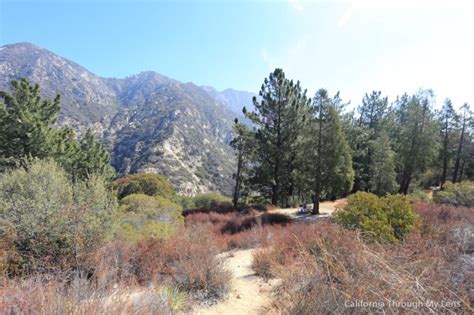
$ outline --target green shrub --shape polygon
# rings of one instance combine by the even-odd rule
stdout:
[[[177,196],[173,199],[184,209],[192,209],[196,207],[194,202],[194,198],[189,196],[179,195],[175,195]]]
[[[427,202],[430,201],[430,196],[425,192],[421,190],[417,190],[407,195],[407,197],[410,201],[415,202],[419,201],[423,201]]]
[[[92,249],[101,245],[105,239],[111,223],[111,218],[115,209],[115,198],[107,189],[102,179],[94,177],[74,185],[70,183],[66,174],[55,162],[47,161],[36,161],[29,165],[27,170],[22,168],[0,175],[0,219],[9,223],[16,233],[14,243],[16,250],[22,259],[19,263],[21,272],[40,271],[52,266],[67,267],[78,266]]]
[[[468,181],[464,181],[459,183],[454,184],[449,182],[445,183],[442,191],[435,193],[433,197],[433,201],[437,203],[448,204],[456,206],[474,207],[474,182]]]
[[[132,194],[122,199],[120,210],[117,220],[116,228],[114,233],[116,238],[135,241],[150,237],[165,238],[172,234],[179,225],[183,223],[183,218],[181,214],[182,208],[177,204],[163,197],[154,197],[142,194]]]
[[[222,195],[218,193],[205,193],[196,196],[193,198],[194,204],[195,207],[199,209],[206,210],[211,208],[215,206],[232,206],[232,203],[230,198]]]
[[[388,195],[385,197],[378,197],[374,194],[362,192],[359,192],[348,197],[348,205],[343,209],[339,209],[335,212],[335,216],[338,223],[349,229],[358,229],[370,240],[394,242],[402,239],[405,234],[412,230],[415,223],[416,217],[410,202],[407,197],[400,195]]]
[[[127,196],[133,194],[142,194],[150,196],[159,196],[170,199],[174,198],[176,193],[174,188],[170,182],[168,181],[166,177],[154,174],[148,173],[140,173],[142,174],[129,175],[125,177],[117,179],[113,182],[113,186],[117,193],[119,199],[122,199]]]

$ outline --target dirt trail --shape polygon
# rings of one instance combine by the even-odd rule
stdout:
[[[343,199],[339,199],[335,201],[326,201],[320,203],[320,216],[313,216],[310,214],[304,215],[302,216],[298,214],[298,208],[279,208],[268,211],[274,213],[279,213],[288,215],[295,219],[302,219],[310,221],[323,217],[331,216],[337,207],[342,207],[348,202],[344,197]]]
[[[194,310],[193,314],[205,315],[210,314],[259,314],[264,313],[265,307],[269,306],[271,302],[271,292],[277,281],[266,282],[255,274],[251,267],[252,258],[252,254],[255,249],[247,249],[229,252],[224,254],[224,259],[226,266],[233,274],[230,293],[227,299],[215,305],[208,307],[200,307]]]
[[[226,266],[233,274],[230,293],[227,299],[209,307],[202,306],[194,309],[192,314],[201,315],[228,314],[260,314],[265,313],[266,309],[272,303],[272,289],[278,284],[278,280],[266,282],[255,274],[251,267],[252,259],[252,253],[260,248],[255,249],[237,250],[221,254],[224,260]],[[298,215],[298,209],[296,208],[270,210],[271,213],[280,213],[288,215],[298,220],[312,221],[319,218],[330,216],[337,207],[342,207],[347,202],[346,199],[340,199],[333,202],[324,202],[320,203],[320,211],[321,215],[317,216],[307,215]]]

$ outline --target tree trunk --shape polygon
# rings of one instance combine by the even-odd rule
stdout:
[[[313,198],[313,209],[312,214],[314,215],[318,215],[320,214],[319,211],[320,193],[318,192],[316,192]]]
[[[464,168],[465,164],[465,160],[463,160],[461,164],[459,177],[459,181],[460,183],[463,179]]]
[[[236,175],[235,181],[235,185],[233,199],[233,204],[234,208],[236,208],[239,200],[240,191],[241,187],[241,179],[242,167],[243,161],[242,152],[239,152],[238,159]]]

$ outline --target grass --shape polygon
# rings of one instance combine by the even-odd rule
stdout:
[[[335,224],[327,222],[312,224],[291,224],[274,237],[271,247],[255,252],[253,266],[257,274],[266,277],[276,277],[282,279],[282,283],[277,292],[273,307],[276,313],[291,314],[307,314],[350,313],[359,310],[347,308],[351,301],[366,301],[379,302],[363,312],[374,312],[397,313],[413,310],[408,307],[403,308],[402,302],[419,303],[416,311],[425,312],[435,311],[429,301],[444,302],[436,308],[436,312],[471,313],[472,309],[473,297],[469,295],[469,289],[474,280],[472,269],[472,238],[474,213],[472,209],[446,206],[439,206],[427,203],[417,203],[416,211],[422,220],[415,230],[407,235],[404,241],[398,244],[384,243],[365,243],[358,232],[346,230]]]
[[[287,314],[316,314],[357,312],[361,309],[347,308],[347,301],[376,301],[384,303],[384,307],[373,306],[368,312],[402,313],[411,311],[389,303],[393,301],[418,302],[424,304],[417,311],[422,313],[431,311],[442,312],[471,313],[474,300],[469,289],[474,280],[472,268],[474,210],[470,208],[419,202],[414,207],[420,219],[412,231],[399,243],[366,243],[357,230],[347,230],[333,222],[323,221],[309,223],[293,222],[283,215],[251,213],[246,215],[235,213],[195,213],[185,216],[185,225],[169,238],[164,240],[150,238],[134,242],[114,240],[90,255],[81,273],[66,271],[54,274],[29,275],[22,278],[2,278],[0,313],[62,313],[79,314],[132,313],[169,314],[189,311],[195,303],[213,304],[224,298],[230,289],[230,276],[216,254],[236,248],[261,248],[254,252],[252,267],[258,275],[264,278],[280,278],[281,283],[276,289],[272,312]],[[426,301],[459,302],[453,307],[444,306],[430,310]]]

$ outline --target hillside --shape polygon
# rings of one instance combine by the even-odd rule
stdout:
[[[230,194],[232,183],[232,172],[234,168],[234,156],[228,144],[231,138],[232,124],[236,115],[230,105],[222,100],[213,97],[205,90],[191,83],[183,83],[150,71],[131,76],[124,79],[110,78],[101,78],[77,64],[40,47],[27,43],[19,43],[0,47],[0,90],[8,90],[10,81],[24,76],[32,82],[40,84],[43,98],[53,98],[58,92],[61,96],[62,110],[57,124],[71,126],[80,136],[88,128],[92,128],[96,134],[103,138],[112,155],[112,164],[119,173],[152,172],[168,176],[179,192],[192,195],[200,192],[215,191]]]
[[[209,86],[201,86],[210,96],[219,101],[225,104],[231,111],[239,116],[242,116],[242,110],[244,106],[248,109],[253,110],[253,105],[252,101],[253,97],[258,97],[257,94],[245,91],[241,91],[233,89],[227,89],[220,92],[214,88]]]
[[[222,105],[211,98],[203,90],[191,83],[182,83],[164,77],[152,72],[145,72],[122,80],[107,80],[115,90],[124,108],[115,117],[104,137],[112,148],[112,163],[120,173],[151,172],[167,175],[179,191],[190,195],[211,190],[219,190],[228,194],[231,190],[231,176],[234,164],[233,154],[229,145],[233,118],[233,114]]]
[[[61,94],[62,108],[59,121],[60,125],[69,125],[81,134],[89,127],[93,128],[96,133],[100,135],[104,132],[113,116],[118,112],[120,105],[114,91],[100,78],[79,65],[42,48],[29,43],[20,43],[0,47],[0,90],[8,90],[11,81],[25,76],[31,81],[40,84],[42,95],[46,98],[54,98],[56,94]]]

